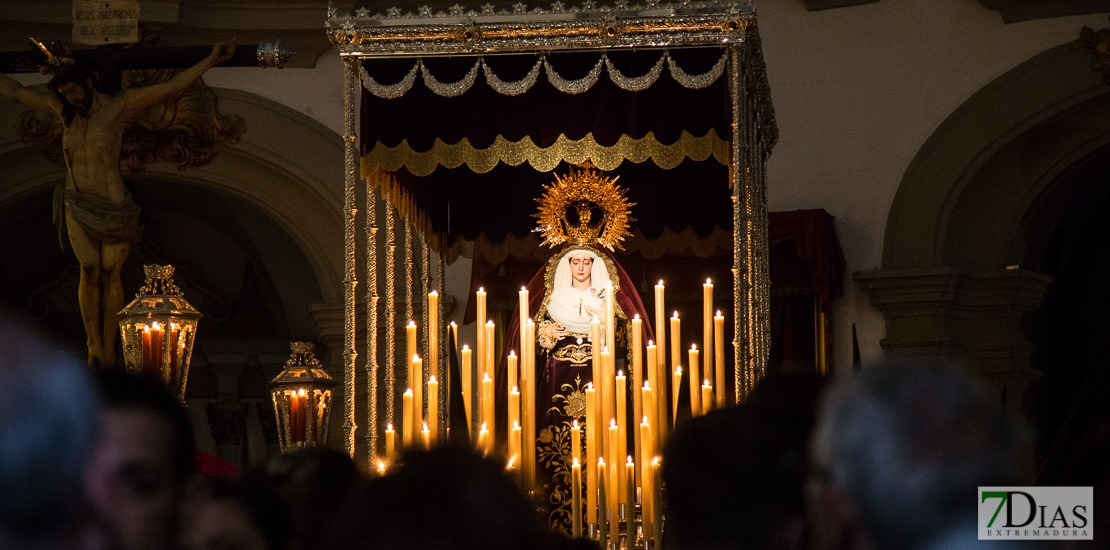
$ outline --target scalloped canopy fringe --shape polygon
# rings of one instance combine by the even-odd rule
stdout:
[[[481,56],[461,79],[454,82],[445,82],[430,72],[421,59],[416,60],[413,66],[400,81],[392,84],[381,84],[366,71],[365,67],[360,67],[360,76],[363,88],[375,96],[384,99],[396,99],[411,91],[415,84],[417,75],[421,76],[426,87],[435,94],[444,97],[458,97],[472,88],[481,72],[490,88],[505,96],[517,96],[525,93],[538,83],[541,72],[545,75],[549,83],[560,92],[568,94],[578,94],[586,92],[600,80],[603,71],[616,86],[625,91],[636,92],[646,90],[657,82],[662,75],[665,66],[673,79],[682,86],[691,89],[703,89],[713,84],[724,75],[728,57],[724,52],[711,69],[701,74],[692,74],[682,69],[666,50],[648,72],[640,76],[626,76],[615,66],[606,54],[602,53],[593,68],[580,79],[566,79],[553,68],[544,54],[540,54],[532,69],[521,79],[513,81],[502,80],[489,66]]]
[[[684,131],[675,143],[661,144],[651,131],[639,140],[623,134],[615,145],[608,147],[598,144],[591,132],[578,141],[562,135],[548,148],[539,148],[528,136],[514,142],[498,135],[492,145],[485,149],[475,149],[466,138],[452,144],[445,143],[437,138],[429,151],[414,151],[405,140],[395,147],[390,147],[378,142],[362,159],[362,175],[367,178],[378,167],[391,172],[404,168],[415,176],[428,176],[439,166],[455,168],[465,165],[474,173],[489,173],[500,163],[516,167],[525,162],[541,173],[553,171],[560,163],[579,164],[588,160],[601,170],[612,171],[626,161],[640,163],[650,160],[662,169],[673,169],[685,160],[704,161],[711,157],[720,164],[727,166],[730,159],[730,142],[719,137],[715,130],[711,129],[704,135],[697,138]]]

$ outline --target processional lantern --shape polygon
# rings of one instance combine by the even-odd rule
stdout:
[[[117,314],[121,335],[125,365],[129,372],[159,377],[180,402],[184,402],[188,372],[198,321],[202,315],[182,295],[179,288],[173,282],[174,267],[170,265],[145,265],[146,281],[133,300]]]
[[[333,389],[338,383],[324,369],[314,355],[314,343],[305,341],[294,341],[290,343],[291,354],[282,371],[270,383],[278,430],[281,451],[304,447],[322,446],[326,444]]]

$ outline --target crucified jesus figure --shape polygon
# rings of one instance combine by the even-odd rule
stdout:
[[[78,64],[58,64],[48,85],[49,93],[29,89],[8,76],[0,74],[0,94],[34,109],[59,116],[63,120],[62,147],[67,173],[65,184],[55,191],[54,222],[65,232],[80,266],[78,301],[87,339],[89,365],[104,368],[114,367],[116,358],[115,345],[118,326],[115,316],[125,304],[120,274],[132,244],[139,241],[142,231],[138,208],[124,184],[119,165],[124,129],[129,117],[182,91],[213,66],[232,57],[234,44],[217,44],[205,59],[163,82],[143,87],[129,88],[110,95],[98,91],[95,71]]]

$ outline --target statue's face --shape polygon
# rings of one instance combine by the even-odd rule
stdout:
[[[92,93],[91,86],[87,85],[83,85],[73,82],[66,82],[58,86],[57,91],[62,98],[73,107],[75,112],[83,116],[88,115],[92,100]]]
[[[593,258],[585,254],[577,254],[570,257],[569,261],[573,280],[578,283],[588,283],[591,278]]]

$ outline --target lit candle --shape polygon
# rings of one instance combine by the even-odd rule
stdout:
[[[151,336],[151,340],[153,352],[153,359],[155,367],[155,372],[160,376],[162,376],[163,355],[165,340],[164,328],[156,321],[152,323]]]
[[[439,309],[438,292],[434,290],[428,293],[428,348],[427,352],[428,358],[428,369],[429,373],[437,373],[439,350],[438,340],[439,332],[439,322],[438,317]]]
[[[644,416],[640,424],[640,433],[643,444],[638,462],[641,482],[641,497],[642,522],[645,526],[645,536],[650,533],[650,521],[651,515],[650,511],[651,501],[651,482],[650,457],[653,456],[652,447],[652,433],[649,421],[649,417]]]
[[[523,420],[521,473],[523,481],[522,489],[527,493],[532,490],[535,482],[536,446],[536,412],[535,325],[534,321],[529,318],[525,320],[525,340],[522,344],[522,367],[521,378],[522,400],[522,420]]]
[[[582,537],[582,509],[581,494],[582,490],[581,467],[578,458],[574,458],[571,466],[572,502],[572,537]]]
[[[490,433],[485,423],[483,423],[478,434],[478,446],[484,456],[489,456],[492,447]]]
[[[618,432],[616,456],[621,457],[628,455],[627,442],[629,430],[627,412],[626,395],[627,397],[627,381],[622,371],[619,371],[615,378],[616,384],[615,401],[616,399],[616,413]],[[622,476],[621,481],[623,485],[624,480]]]
[[[674,369],[672,385],[673,391],[672,390],[671,416],[670,423],[673,425],[677,418],[678,400],[681,386],[682,374],[682,366],[678,366]]]
[[[146,373],[152,375],[157,375],[156,368],[156,364],[153,358],[153,347],[151,339],[151,331],[149,326],[142,325],[141,360],[142,370]]]
[[[402,412],[403,416],[402,423],[402,447],[407,448],[412,445],[413,433],[413,425],[412,421],[413,415],[413,393],[411,388],[407,388],[403,395],[403,399]]]
[[[701,388],[702,400],[702,414],[707,414],[712,410],[713,406],[712,396],[713,394],[713,387],[708,379],[705,379]]]
[[[599,542],[602,548],[609,548],[607,532],[607,523],[608,515],[607,511],[608,497],[606,489],[606,480],[608,476],[608,469],[604,458],[599,458],[597,464],[597,470],[595,476],[597,480],[597,501],[598,505],[605,508],[595,511],[599,518],[598,524],[599,530]]]
[[[417,327],[414,321],[410,320],[406,327],[406,348],[407,352],[406,359],[409,363],[408,378],[408,387],[416,389],[418,386],[416,381],[420,378],[421,374],[412,370],[411,365],[411,361],[413,357],[418,355],[418,344]]]
[[[507,360],[507,369],[508,377],[507,387],[518,387],[520,383],[518,376],[518,361],[519,359],[514,350],[510,350]]]
[[[618,453],[619,445],[617,441],[619,435],[619,431],[615,419],[611,419],[608,434],[608,451],[606,456],[609,457],[610,476],[607,481],[609,486],[613,488],[609,500],[610,514],[616,514],[618,511],[618,504],[621,498],[620,484],[621,470],[618,466],[621,462],[618,457]]]
[[[652,422],[656,427],[655,434],[657,447],[661,447],[661,442],[666,432],[667,412],[667,400],[665,371],[660,371],[656,362],[658,349],[650,340],[647,346],[646,360],[649,371],[649,381],[653,394],[653,404],[649,406],[645,405],[645,414],[651,415]]]
[[[696,344],[692,344],[688,354],[689,360],[690,400],[691,406],[691,416],[699,415],[702,411],[700,390],[697,386],[697,381],[702,379],[699,369],[699,358],[700,352],[696,349]]]
[[[451,321],[448,326],[448,332],[450,339],[449,345],[451,346],[451,349],[458,350],[458,328],[457,324],[453,321]]]
[[[464,344],[461,353],[461,361],[460,386],[463,398],[465,413],[465,424],[471,433],[472,421],[473,417],[472,410],[472,359],[472,351],[468,345]]]
[[[622,499],[626,504],[626,513],[627,523],[630,528],[628,531],[634,533],[635,517],[634,510],[636,501],[635,468],[635,463],[632,456],[628,455],[626,459],[623,477],[621,478],[625,480],[623,487],[625,488],[625,495]]]
[[[306,391],[303,387],[290,394],[290,407],[291,443],[304,443],[306,439],[307,399]]]
[[[581,455],[581,429],[577,419],[573,419],[571,429],[571,458],[576,461],[580,461],[584,458]]]
[[[712,351],[714,349],[713,326],[713,310],[712,306],[713,298],[713,285],[710,279],[707,278],[703,287],[703,344],[702,349],[705,355],[702,359],[702,378],[711,380],[715,380],[714,371],[714,359]]]
[[[522,443],[521,440],[521,428],[519,422],[513,421],[508,443],[508,452],[510,461],[518,464],[520,460]]]
[[[526,339],[526,325],[525,320],[530,318],[529,311],[529,292],[526,287],[522,286],[518,294],[519,299],[518,308],[518,321],[519,339],[523,357],[524,351],[524,346]],[[517,378],[510,376],[509,381],[509,386],[518,384]]]
[[[586,465],[595,465],[599,457],[598,453],[600,424],[597,417],[596,408],[596,391],[591,383],[587,383],[585,391],[586,411]],[[587,467],[587,522],[591,524],[598,524],[597,509],[597,484],[596,469],[592,467]]]
[[[396,434],[392,423],[388,423],[385,432],[385,460],[391,463],[393,462],[396,449],[395,438],[396,440]]]
[[[512,426],[518,423],[521,417],[521,408],[520,410],[521,395],[517,387],[513,386],[508,392],[507,425]]]
[[[381,477],[385,475],[386,471],[386,465],[384,461],[379,460],[377,464],[377,473],[379,477]]]
[[[719,408],[725,407],[726,402],[725,369],[724,326],[724,318],[718,309],[714,321],[715,369],[715,390],[716,406]]]
[[[599,392],[600,403],[598,411],[601,418],[615,418],[614,389],[614,381],[613,376],[608,370],[608,365],[610,364],[611,354],[607,348],[602,348],[599,356],[599,360],[595,367],[594,379],[600,383],[600,394]]]
[[[483,424],[489,427],[489,431],[492,439],[494,432],[495,421],[494,412],[494,395],[493,382],[488,372],[483,374],[482,387],[483,415],[482,420]]]
[[[486,324],[485,335],[486,341],[485,356],[485,373],[494,373],[496,366],[495,354],[496,330],[495,323],[490,319]]]
[[[427,425],[431,433],[433,443],[437,443],[439,438],[438,431],[438,419],[439,385],[438,381],[434,375],[429,377],[428,386],[428,420]]]
[[[427,423],[423,423],[421,431],[421,437],[422,445],[424,450],[430,450],[431,446],[431,440],[429,427]]]
[[[671,367],[681,365],[681,322],[677,311],[675,311],[670,321],[671,331]]]
[[[637,313],[631,321],[632,359],[632,370],[630,376],[630,387],[632,389],[633,413],[632,419],[639,419],[643,414],[642,392],[636,390],[645,383],[642,366],[642,322]],[[639,431],[634,430],[633,438],[635,454],[638,458],[642,444]]]
[[[412,388],[413,392],[413,415],[411,418],[414,436],[418,435],[424,422],[423,417],[423,403],[422,360],[417,354],[412,357],[410,368],[414,375],[414,380],[415,384]]]
[[[477,364],[477,372],[481,373],[486,371],[485,356],[484,352],[487,341],[485,337],[485,324],[487,320],[486,301],[486,293],[481,286],[476,293],[476,342]]]

